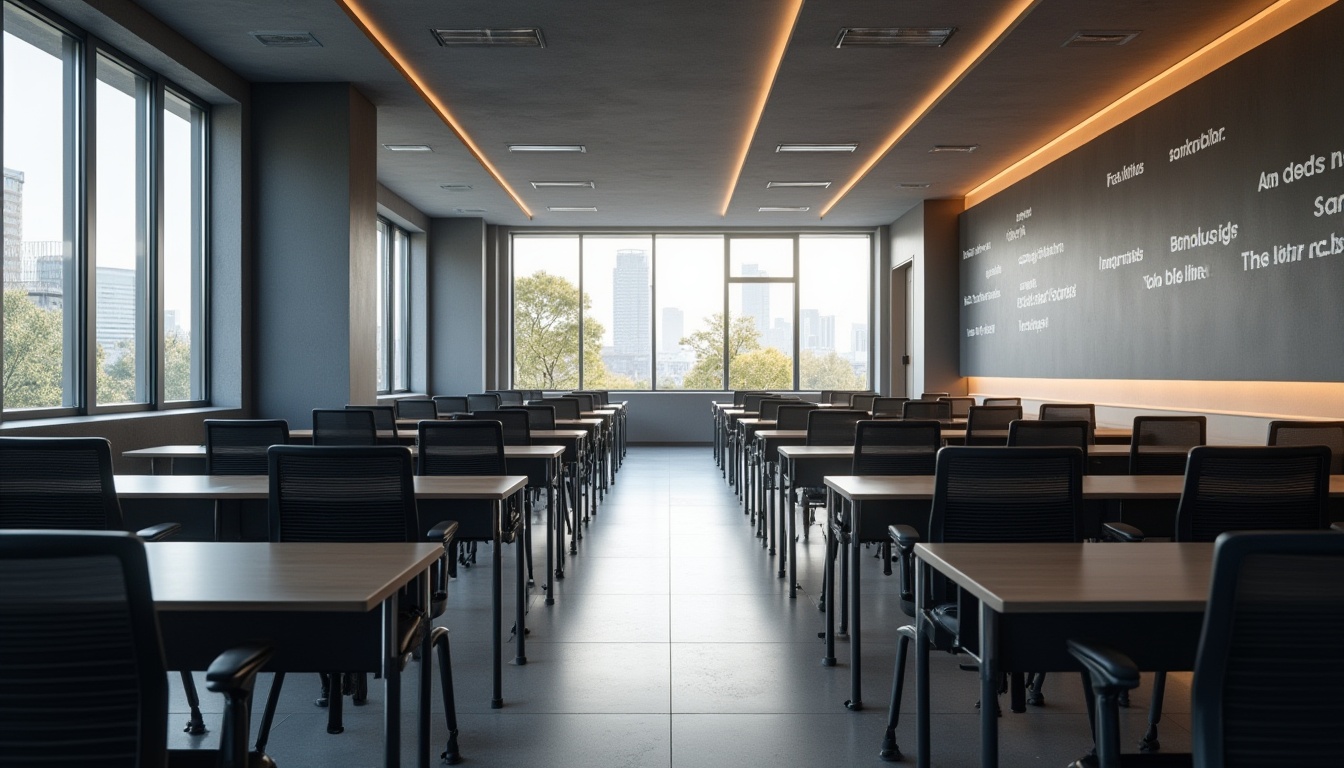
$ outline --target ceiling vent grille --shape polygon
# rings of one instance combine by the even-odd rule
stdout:
[[[763,206],[758,208],[758,212],[775,213],[798,212],[806,212],[810,210],[810,206]]]
[[[566,188],[580,188],[595,189],[595,183],[592,181],[531,181],[531,186],[535,189]]]
[[[304,47],[321,47],[321,43],[309,32],[259,31],[248,33],[262,44],[271,47],[283,47],[287,48]]]
[[[940,47],[946,44],[948,40],[956,31],[955,27],[898,27],[894,28],[841,28],[835,42],[835,48],[860,47]]]
[[[504,29],[433,29],[432,32],[439,45],[446,47],[473,46],[526,47],[546,47],[540,28],[506,28]]]
[[[451,192],[461,192],[473,190],[473,186],[468,184],[443,184],[439,187],[443,190]]]
[[[902,182],[895,185],[899,188],[908,189],[922,189],[929,188],[932,184],[925,182]]]
[[[1062,47],[1114,47],[1124,45],[1136,37],[1141,31],[1079,31],[1075,33],[1064,43]]]
[[[829,188],[832,182],[828,181],[768,181],[766,185],[766,189],[781,188]]]
[[[970,153],[976,151],[980,146],[972,143],[971,145],[936,145],[928,151],[931,153]]]

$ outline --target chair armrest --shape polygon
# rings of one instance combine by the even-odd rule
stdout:
[[[1103,523],[1103,538],[1113,541],[1132,543],[1137,542],[1141,542],[1145,540],[1145,534],[1139,529],[1135,527],[1124,523],[1117,522]]]
[[[228,650],[218,656],[210,665],[206,673],[207,689],[213,692],[222,693],[251,690],[257,674],[273,654],[273,648],[262,646],[247,646]]]
[[[1100,692],[1115,692],[1134,689],[1140,684],[1139,669],[1129,657],[1113,649],[1087,641],[1067,639],[1068,652],[1082,664],[1090,677],[1094,689]]]
[[[914,545],[919,542],[920,538],[918,531],[911,526],[903,525],[889,525],[888,532],[892,542],[897,545],[900,550],[904,551],[908,551],[912,550]]]
[[[178,533],[181,529],[181,523],[162,523],[156,525],[141,529],[135,532],[137,536],[147,541],[160,541]]]
[[[450,546],[458,528],[458,521],[450,520],[446,520],[441,522],[433,528],[427,532],[427,538],[432,541],[441,541],[445,547]]]

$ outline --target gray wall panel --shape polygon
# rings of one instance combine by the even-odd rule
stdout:
[[[486,379],[485,338],[486,223],[478,218],[431,219],[428,279],[430,287],[428,337],[430,348],[429,394],[465,394],[484,390]]]

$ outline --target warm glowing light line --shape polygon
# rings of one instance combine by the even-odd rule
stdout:
[[[840,188],[834,198],[821,208],[820,215],[823,219],[881,160],[969,74],[1042,0],[1018,0],[999,20],[990,33],[983,37],[979,46],[971,49],[958,65],[953,67],[946,76],[909,114],[906,119],[891,133],[883,144],[868,160],[851,179]]]
[[[1092,115],[1047,143],[979,184],[965,195],[966,208],[971,207],[1071,150],[1163,99],[1243,52],[1240,48],[1184,81],[1174,83],[1160,92],[1155,91],[1168,79],[1173,79],[1187,68],[1192,68],[1203,59],[1263,22],[1282,9],[1300,0],[1279,0]],[[1271,32],[1243,47],[1248,50],[1290,26],[1337,2],[1337,0],[1316,0],[1298,4],[1304,12],[1275,26]],[[1103,123],[1103,119],[1122,110],[1126,111]],[[1146,94],[1152,97],[1141,101]]]
[[[352,0],[335,0],[345,12],[431,107],[455,136],[462,142],[469,152],[496,181],[530,220],[533,214],[517,193],[508,183],[454,117],[444,103],[412,68],[408,61],[399,54],[380,31],[367,13]]]
[[[783,23],[776,38],[771,54],[772,65],[767,69],[748,130],[746,131],[735,168],[729,181],[720,216],[726,216],[768,100],[801,11],[803,0],[791,0],[792,7],[784,12],[781,17]]]

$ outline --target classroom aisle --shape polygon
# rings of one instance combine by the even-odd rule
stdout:
[[[817,608],[824,546],[819,527],[800,549],[799,596],[791,601],[774,562],[754,536],[739,503],[715,467],[708,447],[681,448],[634,447],[557,586],[556,603],[547,607],[541,587],[545,553],[539,518],[534,543],[537,583],[529,598],[526,666],[504,666],[504,709],[490,710],[490,548],[482,547],[478,562],[450,585],[450,610],[437,622],[450,628],[464,764],[561,768],[709,768],[747,766],[885,765],[878,758],[895,651],[892,629],[906,621],[895,600],[896,577],[884,577],[878,560],[864,557],[864,712],[849,712],[841,705],[849,696],[848,645],[837,645],[838,666],[822,667],[821,614]],[[381,766],[382,687],[371,680],[369,705],[345,708],[346,733],[325,734],[326,711],[315,707],[316,675],[290,675],[268,749],[280,766]],[[1051,675],[1046,686],[1047,706],[1001,718],[1002,765],[1064,765],[1090,745],[1077,675]],[[934,759],[937,766],[978,766],[977,676],[958,668],[959,657],[933,654]],[[1163,723],[1163,745],[1173,750],[1188,748],[1188,691],[1181,676],[1172,676]],[[403,765],[414,765],[414,661],[403,689]],[[898,741],[913,765],[913,656]],[[1145,708],[1137,705],[1126,716],[1125,748],[1132,748],[1146,720]],[[512,615],[512,546],[504,554],[506,625]],[[436,758],[446,736],[436,688],[433,744]],[[173,714],[175,746],[196,741],[177,730],[184,716]],[[265,674],[257,690],[255,721],[270,681]],[[178,684],[174,686],[174,712],[185,711]],[[212,715],[206,743],[215,743],[217,715]],[[1133,698],[1147,704],[1146,685]]]

